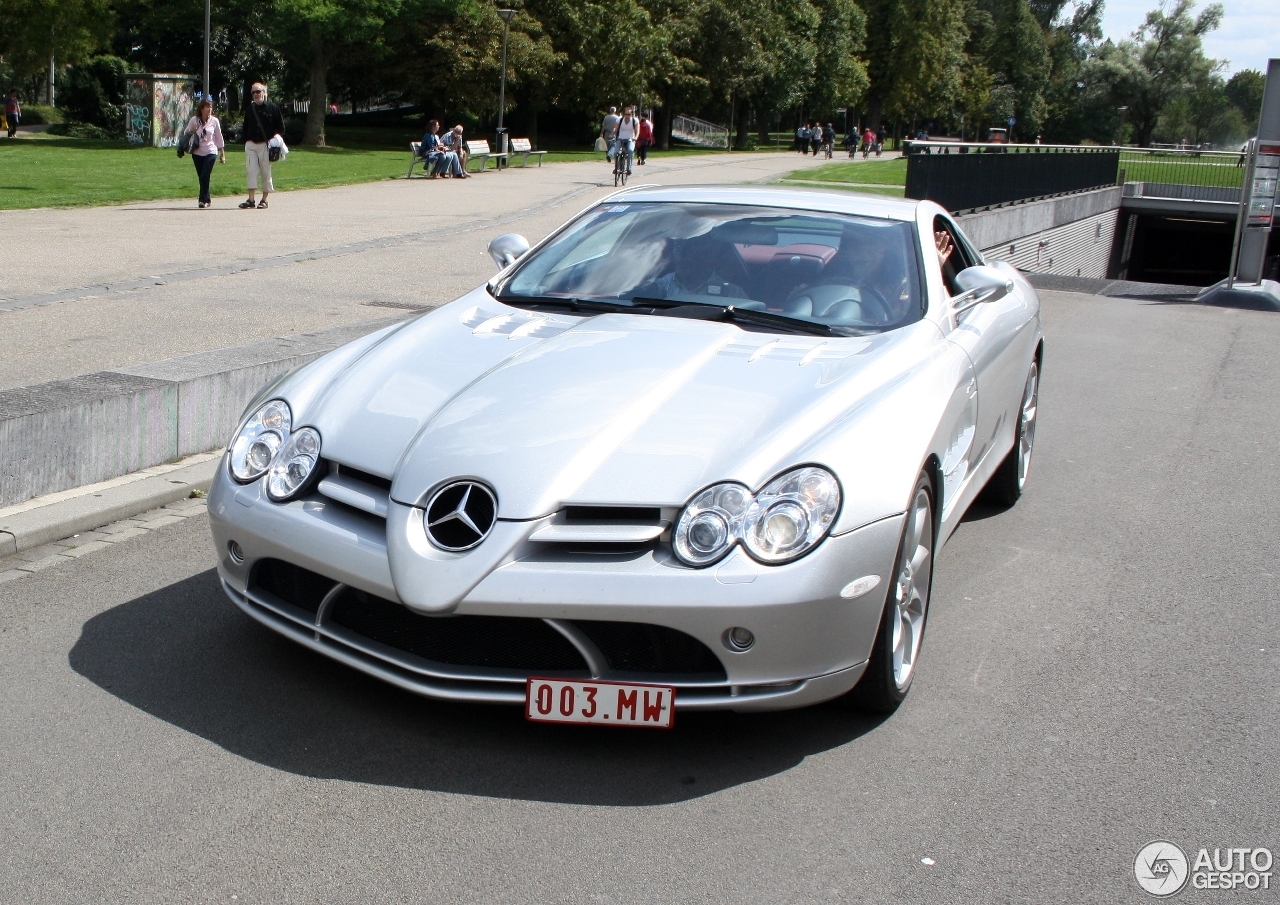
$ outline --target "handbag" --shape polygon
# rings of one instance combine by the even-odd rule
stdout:
[[[200,145],[200,138],[199,129],[195,132],[185,132],[178,143],[177,150],[177,155],[180,159],[186,154],[190,154],[194,155],[198,150]]]
[[[597,137],[594,147],[596,152],[603,153],[608,151],[608,145],[603,137]]]

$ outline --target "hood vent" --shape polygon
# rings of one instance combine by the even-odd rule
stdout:
[[[668,514],[656,507],[576,506],[569,506],[559,512],[552,522],[534,531],[528,540],[541,544],[558,544],[576,548],[581,552],[617,552],[621,549],[641,547],[659,539],[669,530],[674,513]]]

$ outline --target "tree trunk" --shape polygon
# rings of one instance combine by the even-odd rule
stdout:
[[[759,147],[767,147],[771,142],[770,127],[774,124],[762,117],[757,118],[757,139]]]
[[[671,122],[672,118],[671,109],[671,94],[669,90],[663,97],[657,132],[655,137],[658,150],[668,150],[670,146]]]
[[[874,132],[878,132],[881,124],[882,108],[882,102],[879,97],[873,96],[868,99],[867,126]]]
[[[310,26],[311,59],[310,66],[310,98],[303,144],[321,147],[325,146],[325,134],[324,127],[328,104],[327,87],[327,74],[328,62],[322,36],[313,22]]]
[[[751,110],[750,105],[740,98],[735,105],[742,109],[735,110],[736,122],[736,135],[734,146],[736,150],[749,150],[748,138],[749,130],[749,117]]]

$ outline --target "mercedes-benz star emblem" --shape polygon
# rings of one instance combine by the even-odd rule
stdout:
[[[490,532],[496,520],[496,497],[484,484],[470,481],[460,481],[445,486],[432,497],[426,508],[425,525],[427,534],[432,543],[439,548],[451,552],[461,552],[477,546]]]

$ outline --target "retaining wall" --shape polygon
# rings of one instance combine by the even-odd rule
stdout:
[[[1117,186],[1062,197],[1001,207],[956,218],[965,233],[987,258],[1007,261],[1024,272],[1105,279],[1115,237],[1123,189]]]
[[[249,398],[268,381],[347,342],[394,322],[394,318],[285,337],[239,347],[198,353],[135,367],[96,373],[0,392],[0,507],[131,473],[181,457],[219,447],[227,442]]]

